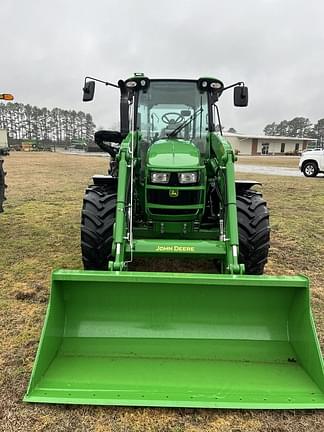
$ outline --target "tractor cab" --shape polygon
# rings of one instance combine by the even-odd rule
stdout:
[[[155,143],[161,144],[167,141],[176,141],[181,140],[186,142],[190,146],[194,145],[198,148],[200,153],[206,154],[207,150],[206,136],[209,128],[209,112],[207,92],[199,90],[197,85],[197,81],[190,80],[152,80],[149,87],[143,90],[139,90],[136,102],[136,125],[141,134],[141,141],[149,146]],[[174,151],[178,150],[174,147]]]
[[[142,76],[128,79],[123,86],[128,93],[129,107],[129,129],[134,131],[135,142],[134,151],[137,161],[135,165],[135,180],[138,184],[140,207],[144,209],[142,220],[152,221],[154,231],[166,233],[172,232],[175,221],[181,222],[181,232],[193,231],[195,225],[199,225],[204,212],[206,196],[206,170],[205,161],[209,158],[208,133],[214,129],[212,105],[217,98],[224,86],[220,81],[214,80],[218,91],[210,91],[201,85],[199,80],[148,80]]]
[[[248,106],[248,90],[242,81],[225,87],[222,81],[214,78],[200,78],[196,80],[176,79],[150,79],[141,74],[137,74],[124,81],[120,79],[117,85],[86,76],[83,92],[83,101],[90,101],[94,98],[95,82],[97,81],[120,89],[121,96],[120,101],[120,132],[112,131],[98,131],[95,136],[96,143],[104,150],[117,155],[118,150],[112,150],[111,143],[121,143],[128,133],[134,131],[138,132],[137,151],[138,156],[142,159],[151,145],[157,142],[168,140],[182,140],[196,146],[202,158],[208,158],[210,153],[207,139],[208,133],[218,130],[222,133],[219,113],[216,103],[224,91],[234,87],[234,106]]]

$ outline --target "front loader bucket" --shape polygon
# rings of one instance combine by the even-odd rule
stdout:
[[[243,276],[196,274],[72,271],[59,270],[53,273],[52,291],[46,319],[29,388],[24,400],[31,402],[112,405],[230,408],[324,408],[324,377],[323,362],[310,310],[308,280],[303,277]]]

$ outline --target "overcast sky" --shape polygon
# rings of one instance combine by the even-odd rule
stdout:
[[[92,114],[97,127],[110,128],[118,121],[118,90],[97,85],[95,101],[86,104],[81,101],[84,75],[88,75],[115,82],[120,78],[124,79],[136,72],[143,72],[150,78],[197,78],[201,76],[212,76],[222,79],[226,85],[243,80],[249,87],[250,104],[248,108],[233,108],[231,91],[221,97],[220,105],[224,127],[233,127],[243,133],[259,133],[267,123],[300,116],[307,116],[314,122],[324,116],[324,2],[320,0],[195,0],[133,0],[53,0],[1,0],[1,13],[0,36],[1,46],[0,91],[14,93],[16,101],[49,108],[57,107],[86,111]]]

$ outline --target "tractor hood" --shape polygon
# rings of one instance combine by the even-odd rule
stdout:
[[[184,140],[174,139],[161,139],[152,144],[148,151],[148,167],[156,169],[166,169],[170,168],[185,169],[197,169],[200,165],[200,154],[198,148],[192,143]]]

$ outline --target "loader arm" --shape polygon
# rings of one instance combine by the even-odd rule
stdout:
[[[117,198],[116,219],[114,229],[114,239],[112,249],[114,260],[109,262],[108,265],[109,270],[124,270],[126,265],[125,259],[126,245],[132,241],[132,236],[130,220],[133,216],[133,210],[131,207],[132,199],[130,202],[130,188],[131,184],[134,180],[133,176],[136,160],[134,156],[136,152],[136,148],[138,140],[138,134],[133,131],[128,133],[127,137],[122,141],[119,153],[117,157],[118,165],[118,179]]]
[[[234,163],[236,158],[232,147],[228,141],[223,137],[212,131],[208,137],[209,144],[211,148],[210,168],[215,176],[215,181],[219,186],[221,194],[224,199],[223,218],[224,216],[224,240],[226,244],[226,269],[228,273],[237,274],[244,274],[244,265],[238,263],[239,246],[238,227],[237,216],[236,195],[235,180]]]

